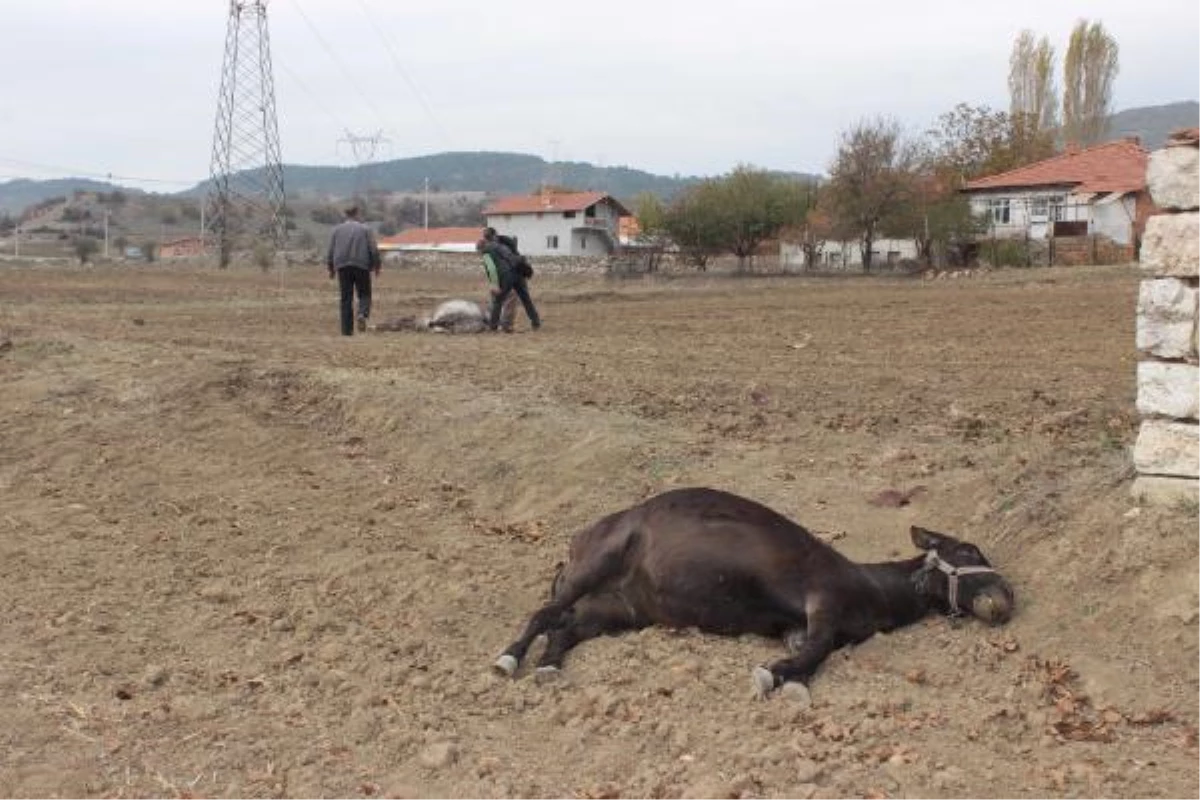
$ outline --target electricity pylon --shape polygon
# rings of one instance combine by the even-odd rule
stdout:
[[[376,162],[376,157],[381,147],[390,146],[390,140],[379,131],[372,135],[359,135],[347,130],[344,137],[338,140],[338,145],[345,143],[349,145],[356,164],[354,184],[354,194],[358,195],[365,190],[369,192],[373,187],[371,177],[363,167],[373,168]]]
[[[214,234],[221,266],[228,266],[234,248],[244,248],[265,237],[276,247],[282,246],[286,237],[285,199],[267,20],[267,0],[230,0],[227,32],[216,118],[209,185],[206,201],[207,227]]]

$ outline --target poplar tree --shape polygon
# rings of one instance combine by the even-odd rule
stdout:
[[[1064,63],[1063,136],[1066,142],[1087,145],[1101,141],[1107,131],[1113,84],[1119,69],[1117,43],[1105,30],[1102,23],[1080,20],[1072,30]]]

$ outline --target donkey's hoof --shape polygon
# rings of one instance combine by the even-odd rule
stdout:
[[[812,704],[812,699],[808,688],[804,683],[797,681],[789,681],[782,684],[779,688],[778,693],[780,697],[789,701],[799,708],[809,708]]]
[[[534,679],[538,684],[552,682],[558,679],[561,673],[559,667],[550,665],[538,666],[534,673]]]
[[[752,671],[752,685],[755,696],[759,699],[764,699],[775,689],[775,677],[771,671],[764,667],[760,666],[756,666]]]
[[[516,658],[509,654],[503,654],[494,662],[493,669],[500,675],[506,677],[512,677],[518,668],[518,662]]]

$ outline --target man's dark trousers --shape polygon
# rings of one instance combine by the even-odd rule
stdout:
[[[502,307],[510,292],[515,292],[520,300],[533,329],[541,328],[540,317],[529,293],[527,284],[524,278],[513,273],[511,269],[504,267],[499,271],[499,292],[493,296],[489,325],[491,330],[496,330],[499,324]]]
[[[370,270],[363,268],[348,266],[337,269],[340,294],[340,310],[341,334],[348,336],[353,335],[355,319],[353,301],[355,293],[358,299],[358,318],[364,321],[369,318],[372,292]]]

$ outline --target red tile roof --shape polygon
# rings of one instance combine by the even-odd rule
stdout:
[[[468,244],[473,247],[475,243],[482,236],[482,226],[472,227],[415,228],[406,230],[394,236],[378,238],[378,244],[383,248],[399,246],[424,245],[436,246]]]
[[[498,199],[482,211],[486,215],[549,213],[574,211],[579,212],[608,198],[617,208],[622,215],[627,215],[628,211],[614,198],[604,192],[579,192],[575,193],[552,193],[510,196]]]
[[[1123,139],[1072,152],[1067,152],[1052,158],[1002,173],[968,182],[964,187],[966,191],[991,189],[1026,188],[1044,186],[1072,185],[1076,191],[1097,193],[1102,192],[1126,193],[1142,190],[1146,187],[1146,172],[1149,154],[1136,140]]]

